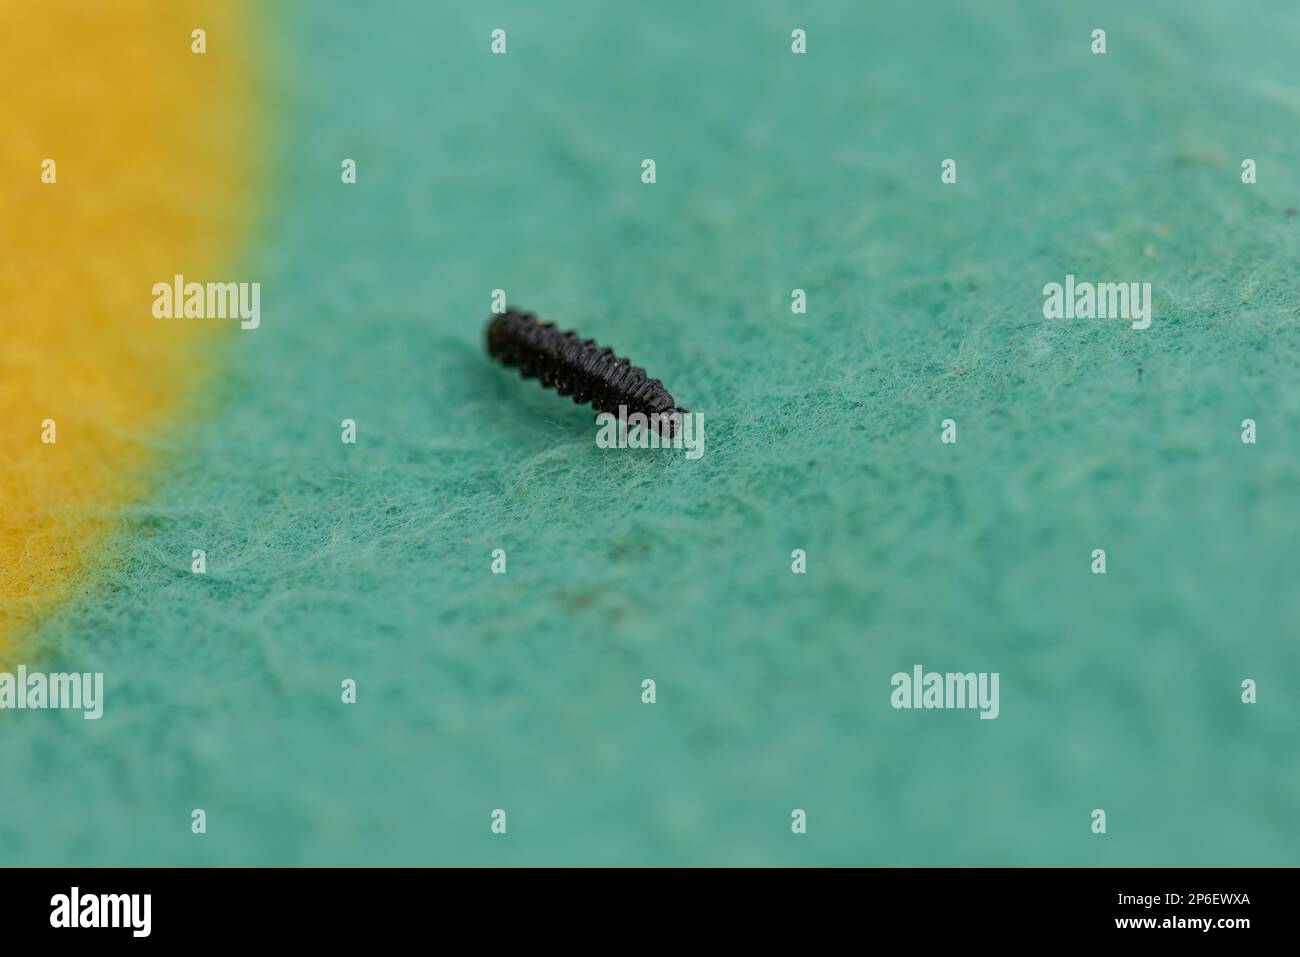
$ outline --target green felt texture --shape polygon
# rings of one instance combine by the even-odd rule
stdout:
[[[1300,537],[1300,335],[1300,86],[1300,10],[1290,3],[1119,3],[301,4],[276,18],[266,97],[278,118],[276,153],[272,206],[237,278],[263,282],[262,329],[235,334],[203,417],[172,438],[169,462],[103,559],[97,586],[44,622],[28,664],[106,672],[105,717],[9,712],[0,728],[0,859],[17,864],[1288,865],[1300,864],[1296,544]],[[706,455],[598,450],[592,414],[488,362],[481,343],[492,288],[629,356],[706,419]],[[1000,717],[890,708],[890,677],[914,666],[1001,673]],[[1081,279],[1151,281],[1156,297],[1151,329],[1111,320],[1044,320],[1041,287],[1072,272]],[[207,548],[209,575],[188,573],[194,547]],[[358,160],[358,184],[339,184],[341,158]],[[940,420],[958,420],[958,445],[939,443]],[[508,54],[489,55],[492,28],[507,29]],[[207,810],[208,835],[190,834],[190,809]],[[358,421],[358,444],[339,443],[340,419]],[[940,184],[940,161],[958,160],[958,184]],[[508,834],[490,833],[491,809],[508,810]],[[789,312],[794,287],[808,290],[808,315]],[[790,53],[792,28],[808,30],[808,54]],[[339,703],[344,677],[358,680],[358,704]],[[1107,29],[1108,53],[1089,53],[1092,28]],[[1242,679],[1259,681],[1258,704],[1240,703]],[[1259,162],[1258,185],[1240,183],[1244,157]],[[492,549],[508,551],[508,574],[490,574]],[[808,811],[808,834],[791,834],[791,809]],[[1096,547],[1107,549],[1108,575],[1088,571]],[[1090,833],[1092,809],[1107,810],[1108,834]],[[1239,441],[1246,417],[1260,423],[1256,446]],[[808,574],[790,573],[793,548],[807,550]],[[640,703],[644,677],[658,681],[658,703]],[[657,184],[639,182],[645,157],[657,160]]]

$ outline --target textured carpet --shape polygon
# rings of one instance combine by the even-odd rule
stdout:
[[[44,615],[16,661],[106,673],[105,715],[0,712],[0,859],[13,864],[886,864],[1207,865],[1300,863],[1297,627],[1300,233],[1299,9],[1270,3],[934,3],[887,9],[858,4],[379,4],[301,3],[263,21],[257,98],[274,131],[230,150],[267,151],[263,219],[224,278],[262,282],[262,328],[230,334],[194,415],[156,439],[168,451],[71,600]],[[596,449],[591,414],[487,362],[481,340],[492,291],[633,357],[708,423],[705,457]],[[914,666],[1001,673],[1000,717],[891,709],[890,676]],[[1070,273],[1082,279],[1151,281],[1156,301],[1150,330],[1111,320],[1044,320],[1041,287]],[[208,574],[190,575],[191,549],[207,549]],[[808,314],[790,313],[791,289],[808,290]],[[958,421],[958,444],[939,443],[942,419]],[[1107,549],[1108,574],[1090,574],[1092,549]],[[508,810],[508,834],[490,833],[492,809]],[[808,30],[808,54],[790,53],[793,28]],[[1258,704],[1240,702],[1242,679],[1259,681]],[[357,184],[340,184],[341,159],[357,160]],[[807,810],[808,834],[791,834],[791,809]],[[1244,157],[1258,161],[1259,184],[1241,184]],[[1242,419],[1258,420],[1258,444],[1240,442]],[[940,184],[942,159],[958,161],[958,183]],[[1107,29],[1107,54],[1089,52],[1093,28]],[[508,53],[488,52],[495,27],[507,30]],[[494,548],[508,552],[508,574],[490,574]],[[1090,833],[1092,809],[1107,810],[1108,833]],[[794,548],[807,550],[807,575],[790,574]],[[340,703],[342,679],[357,680],[357,704]],[[191,809],[207,811],[207,834],[191,834]],[[339,442],[343,418],[357,421],[357,444]],[[641,704],[643,678],[657,680],[657,704]],[[657,183],[640,182],[642,159],[657,161]]]

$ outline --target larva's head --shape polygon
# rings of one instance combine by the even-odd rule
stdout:
[[[519,351],[523,343],[523,335],[531,328],[542,324],[535,315],[510,309],[505,312],[491,317],[486,328],[486,345],[488,353],[494,358],[511,365],[517,364]]]
[[[654,413],[650,416],[651,427],[656,429],[660,436],[666,439],[673,439],[682,430],[682,416],[687,414],[687,410],[673,407],[662,412]]]

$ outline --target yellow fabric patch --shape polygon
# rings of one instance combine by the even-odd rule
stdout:
[[[71,596],[124,505],[143,490],[159,434],[181,416],[203,381],[214,339],[238,332],[238,323],[153,318],[151,287],[179,273],[198,282],[241,279],[223,274],[251,219],[250,181],[260,149],[252,114],[256,35],[244,3],[44,0],[0,0],[0,86],[4,102],[0,155],[0,664],[13,653],[18,633],[49,606]],[[206,52],[193,53],[193,30],[205,30]]]

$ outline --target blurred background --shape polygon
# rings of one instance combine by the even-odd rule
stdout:
[[[1300,197],[1300,7],[1272,2],[803,4],[393,3],[24,3],[0,1],[0,192],[0,667],[104,672],[104,713],[0,711],[0,862],[15,865],[1296,865],[1297,538]],[[494,291],[631,357],[706,419],[706,455],[598,450],[592,414],[490,363],[481,337]],[[261,282],[262,327],[151,318],[149,288],[178,272],[192,280]],[[928,670],[1000,672],[1000,716],[890,708],[890,676],[920,663]],[[1078,279],[1153,283],[1152,328],[1105,320],[1044,320],[1042,286]],[[58,445],[39,443],[44,418],[58,419]],[[1090,574],[1092,549],[1107,549],[1107,575]],[[1242,419],[1258,420],[1258,444],[1240,442]],[[939,443],[944,418],[957,420],[958,444]],[[806,550],[807,574],[791,575],[791,550]],[[791,834],[792,809],[807,810],[807,834]],[[1258,704],[1241,703],[1243,679],[1258,681]],[[495,808],[508,811],[508,834],[490,833]],[[1257,161],[1258,184],[1241,183],[1242,159]],[[343,418],[357,422],[356,445],[339,442]],[[508,574],[490,574],[495,548],[507,551]],[[793,289],[807,290],[807,314],[791,314]],[[43,159],[58,159],[57,183],[41,182]],[[807,54],[791,53],[791,30],[806,30]],[[194,548],[206,550],[207,574],[190,574]]]

